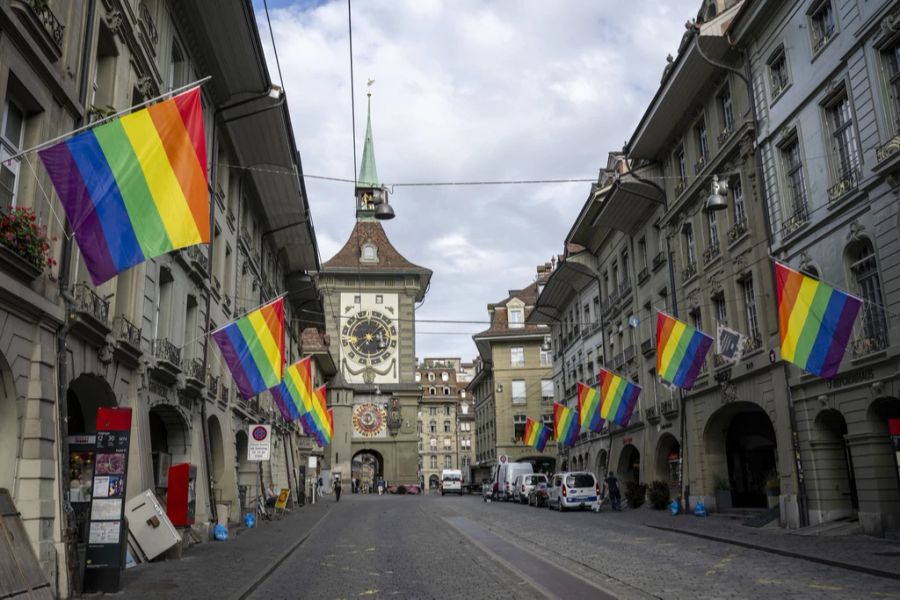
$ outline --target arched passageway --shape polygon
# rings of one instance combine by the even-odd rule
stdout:
[[[666,433],[659,438],[657,445],[654,480],[666,482],[669,486],[671,490],[679,490],[678,495],[680,495],[681,481],[681,449],[678,441],[672,434]]]
[[[629,481],[640,482],[640,453],[636,447],[632,444],[628,444],[623,447],[620,455],[616,472],[618,477],[623,483]]]
[[[362,490],[374,490],[378,479],[383,478],[384,474],[384,460],[381,454],[375,450],[365,449],[357,452],[353,455],[351,465],[351,474],[353,478],[358,478]]]
[[[851,450],[846,438],[848,431],[846,420],[838,410],[828,409],[820,412],[816,417],[813,425],[815,457],[811,464],[815,471],[815,477],[811,483],[815,488],[817,506],[813,507],[821,512],[823,520],[829,520],[850,514],[858,509],[858,498]]]

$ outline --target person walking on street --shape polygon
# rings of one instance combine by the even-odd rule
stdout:
[[[377,485],[378,489],[378,494],[380,497],[383,493],[384,489],[384,481],[381,477],[380,479],[379,477]]]
[[[617,478],[614,472],[609,472],[605,480],[608,490],[609,496],[613,510],[617,511],[621,510],[620,502],[621,496]]]
[[[336,500],[339,503],[340,499],[342,488],[341,480],[338,478],[336,478],[333,485],[333,489],[335,494]]]

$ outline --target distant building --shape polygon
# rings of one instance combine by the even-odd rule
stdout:
[[[427,490],[435,490],[439,489],[441,470],[450,468],[455,469],[460,468],[459,453],[459,388],[456,376],[459,359],[426,358],[417,371],[417,379],[420,383],[422,390],[418,416],[420,481]]]

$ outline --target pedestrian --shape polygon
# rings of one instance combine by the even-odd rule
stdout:
[[[324,487],[323,482],[321,475],[317,478],[316,495],[321,498],[323,487]]]
[[[335,492],[336,501],[339,503],[342,489],[341,480],[340,478],[335,478],[333,486],[334,494]]]
[[[378,495],[380,496],[383,495],[385,483],[383,479],[379,477],[377,484]]]
[[[607,487],[613,511],[621,511],[620,502],[621,496],[617,478],[614,472],[608,472],[607,476],[605,480]]]
[[[271,508],[275,506],[278,497],[275,492],[271,484],[265,489],[265,507]]]

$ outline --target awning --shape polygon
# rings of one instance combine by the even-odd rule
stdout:
[[[572,297],[591,283],[596,280],[596,275],[589,265],[584,263],[592,258],[586,251],[569,257],[557,266],[546,283],[535,305],[527,320],[528,323],[549,325],[559,321],[562,317],[561,311],[568,305]]]
[[[593,226],[607,228],[620,231],[630,235],[643,223],[650,217],[654,210],[665,202],[663,194],[652,184],[639,181],[626,175],[615,183],[603,201],[603,206],[593,222]]]

